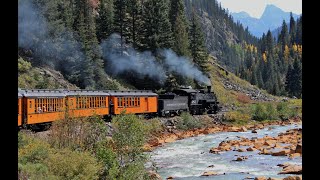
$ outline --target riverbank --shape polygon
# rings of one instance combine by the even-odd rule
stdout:
[[[296,170],[301,164],[302,156],[291,158],[288,156],[276,156],[260,154],[258,150],[241,152],[237,150],[242,148],[246,149],[250,147],[240,146],[238,148],[232,147],[230,151],[222,151],[219,153],[209,153],[209,150],[213,147],[218,147],[223,140],[224,142],[245,139],[262,139],[265,137],[270,137],[274,138],[290,136],[290,133],[294,132],[298,134],[300,128],[302,128],[300,122],[290,122],[277,125],[279,124],[274,124],[268,127],[268,123],[264,123],[264,127],[263,129],[251,129],[244,132],[229,131],[225,132],[220,132],[204,135],[200,135],[184,139],[170,143],[165,143],[150,153],[153,166],[157,173],[164,179],[171,177],[178,180],[182,179],[195,180],[205,180],[213,179],[217,180],[234,179],[265,179],[263,180],[272,179],[296,179],[294,180],[301,179],[301,175],[293,173],[285,174],[279,173],[284,170]],[[241,161],[236,161],[238,157],[240,157],[247,156]],[[292,139],[297,138],[293,134]],[[258,132],[253,134],[253,130]]]
[[[165,131],[160,133],[155,136],[149,138],[147,142],[144,146],[144,151],[148,151],[149,152],[160,146],[164,145],[165,143],[169,143],[174,142],[177,140],[203,135],[211,134],[219,132],[244,132],[250,130],[254,131],[265,128],[265,127],[273,125],[278,125],[283,126],[291,124],[302,124],[302,120],[299,118],[293,118],[295,119],[291,119],[284,121],[279,120],[269,121],[252,121],[251,123],[242,126],[229,124],[216,124],[212,126],[214,127],[209,127],[187,130],[183,131],[183,130],[172,129],[168,129]]]

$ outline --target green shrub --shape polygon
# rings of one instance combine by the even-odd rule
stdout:
[[[272,120],[278,119],[278,116],[277,111],[275,107],[272,103],[267,103],[266,106],[266,113],[267,119]]]
[[[32,180],[37,179],[49,179],[47,180],[54,179],[59,179],[59,178],[53,175],[49,175],[48,167],[44,164],[40,163],[28,163],[24,164],[18,163],[18,179],[28,179]]]
[[[136,162],[128,164],[126,166],[122,168],[121,173],[120,173],[118,178],[116,179],[123,180],[145,180],[149,179],[148,176],[147,172],[145,170],[144,164],[140,162]]]
[[[48,156],[51,150],[50,145],[46,142],[42,140],[32,137],[28,135],[22,135],[22,137],[24,145],[18,149],[18,161],[23,164],[30,163],[42,163]]]
[[[30,62],[26,61],[21,58],[19,58],[18,61],[18,72],[20,73],[24,73],[28,72],[31,68],[32,67]]]
[[[51,147],[60,148],[69,148],[75,150],[91,150],[95,147],[93,146],[100,141],[103,141],[106,137],[108,128],[100,117],[96,116],[81,118],[67,118],[63,120],[56,121],[52,123],[51,132],[48,138],[48,142],[53,146]]]
[[[268,115],[267,115],[265,106],[263,104],[257,103],[259,104],[255,104],[253,107],[252,119],[260,121],[265,120],[268,118]]]
[[[181,118],[178,122],[176,126],[179,129],[183,130],[187,130],[191,129],[200,128],[202,127],[202,122],[201,124],[200,120],[195,119],[193,116],[186,112],[182,112],[180,116]]]
[[[288,106],[288,103],[284,102],[281,102],[277,104],[277,109],[278,115],[281,120],[285,120],[289,119],[290,115],[290,110]]]
[[[62,149],[58,150],[54,153],[49,154],[49,155],[45,162],[48,168],[50,174],[51,174],[58,177],[58,179],[65,179],[72,180],[85,179],[90,180],[94,179],[98,179],[102,168],[102,165],[98,163],[98,161],[92,156],[87,152],[82,152],[72,151],[68,149]]]
[[[245,124],[251,119],[250,115],[243,112],[237,111],[230,111],[232,112],[227,112],[224,117],[224,120],[232,123],[241,125]]]
[[[107,179],[116,179],[120,171],[120,166],[118,160],[117,155],[112,149],[112,147],[111,140],[109,141],[100,142],[95,149],[95,155],[98,160],[103,164],[103,172],[100,177]]]
[[[143,146],[146,140],[147,127],[145,126],[143,121],[135,115],[131,114],[121,114],[113,119],[113,126],[115,130],[113,134],[113,143],[115,151],[119,160],[120,167],[120,171],[116,179],[143,179],[146,173],[144,165],[147,159],[143,151]]]
[[[156,135],[164,131],[164,127],[163,125],[158,118],[152,118],[154,119],[149,119],[144,121],[144,124],[146,128],[148,133],[146,134],[149,136]]]

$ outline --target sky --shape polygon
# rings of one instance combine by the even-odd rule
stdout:
[[[302,0],[218,0],[216,1],[221,2],[222,7],[229,10],[229,12],[239,12],[243,11],[247,12],[250,16],[257,18],[260,18],[267,4],[273,4],[281,9],[286,12],[292,12],[296,14],[301,14],[302,12]]]

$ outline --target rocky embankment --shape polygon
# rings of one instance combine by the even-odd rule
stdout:
[[[218,154],[224,151],[236,151],[240,152],[253,151],[258,151],[258,154],[264,155],[281,156],[286,156],[290,158],[302,157],[302,129],[301,128],[288,130],[286,132],[282,133],[275,137],[265,136],[262,138],[253,138],[249,139],[247,138],[239,137],[239,140],[233,140],[223,141],[216,147],[211,148],[209,152]],[[278,174],[302,174],[302,166],[287,163],[277,165],[283,168]],[[245,156],[237,156],[235,161],[245,161],[249,157]],[[262,179],[267,180],[266,177],[258,177],[255,179],[259,180]],[[287,179],[296,179],[296,177],[287,177]],[[251,133],[255,133],[257,132],[254,128]],[[275,178],[268,178],[270,180]]]
[[[284,125],[301,123],[301,119],[290,119],[292,120],[282,121],[276,121],[262,122],[254,124],[250,124],[242,126],[237,126],[225,124],[217,124],[213,126],[215,127],[210,127],[188,130],[184,131],[171,128],[167,127],[167,130],[159,135],[155,137],[149,138],[148,142],[144,145],[144,150],[147,151],[151,151],[155,148],[159,146],[162,146],[163,144],[173,142],[177,140],[195,136],[202,135],[210,134],[220,132],[244,132],[250,130],[255,131],[259,129],[262,129],[268,126],[273,125]],[[231,145],[229,145],[230,147],[230,151],[231,149]],[[221,151],[220,148],[219,151]],[[229,148],[224,148],[227,149]]]
[[[277,137],[264,136],[263,138],[253,138],[249,139],[247,138],[239,137],[239,140],[233,140],[223,141],[218,145],[220,146],[210,149],[210,153],[219,153],[223,151],[229,151],[231,150],[240,152],[253,151],[259,151],[259,154],[277,156],[288,156],[289,158],[302,157],[302,129],[300,128],[298,129],[293,129],[289,130],[284,133],[280,133]],[[252,130],[252,134],[256,132],[256,130]],[[238,158],[240,162],[239,156]]]

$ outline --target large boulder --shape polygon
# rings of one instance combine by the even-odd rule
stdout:
[[[290,165],[283,168],[283,170],[278,174],[302,174],[302,165]]]
[[[302,180],[302,176],[287,176],[289,177],[286,177],[282,180]]]
[[[288,149],[283,149],[285,150],[275,151],[277,152],[272,152],[272,156],[285,156],[289,154],[290,154],[290,150]]]

